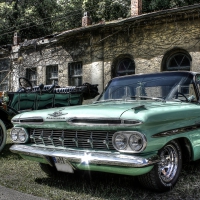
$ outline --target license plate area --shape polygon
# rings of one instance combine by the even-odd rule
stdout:
[[[73,168],[66,158],[58,157],[53,157],[53,160],[55,164],[57,170],[63,172],[74,173],[74,169]]]

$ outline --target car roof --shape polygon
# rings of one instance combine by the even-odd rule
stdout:
[[[130,77],[139,76],[143,75],[141,76],[146,75],[151,75],[166,74],[181,74],[179,73],[184,74],[190,74],[194,75],[198,74],[198,72],[188,71],[165,71],[163,72],[149,73],[145,73],[135,74],[122,76],[113,78],[112,80],[115,79],[120,79],[126,77]]]

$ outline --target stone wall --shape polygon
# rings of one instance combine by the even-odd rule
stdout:
[[[186,50],[192,58],[191,69],[193,71],[200,71],[200,56],[199,58],[200,50],[200,39],[199,35],[200,31],[200,20],[198,19],[189,21],[191,20],[169,23],[171,24],[161,24],[150,26],[139,27],[134,29],[134,28],[128,32],[120,32],[115,35],[113,35],[111,39],[104,41],[104,84],[106,85],[111,77],[112,64],[117,56],[124,54],[128,54],[132,56],[134,60],[136,68],[136,74],[143,73],[160,72],[162,68],[162,64],[163,56],[168,52],[178,48]]]
[[[28,46],[25,48],[18,48],[18,57],[15,50],[14,54],[17,60],[20,56],[22,58],[19,65],[23,68],[30,67],[37,67],[38,77],[38,84],[46,82],[46,66],[54,64],[58,64],[59,72],[59,85],[66,86],[69,84],[68,79],[68,63],[70,62],[81,61],[83,65],[83,83],[88,82],[94,84],[99,84],[99,91],[102,92],[107,83],[112,77],[112,71],[115,66],[115,61],[119,56],[128,55],[134,60],[136,69],[136,74],[142,73],[159,72],[162,70],[163,57],[166,53],[174,49],[179,48],[186,50],[192,58],[191,70],[196,71],[200,71],[200,50],[199,46],[200,34],[200,19],[194,19],[192,20],[176,21],[161,24],[156,22],[150,25],[136,26],[129,24],[130,26],[125,25],[104,31],[95,30],[87,33],[74,35],[73,37],[67,37],[51,45],[39,45],[36,47]]]

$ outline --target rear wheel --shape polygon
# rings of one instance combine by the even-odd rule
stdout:
[[[2,120],[0,120],[0,150],[1,152],[4,147],[6,143],[7,135],[6,127],[5,126]]]
[[[51,177],[55,175],[56,175],[57,171],[56,168],[51,166],[47,164],[39,163],[39,165],[42,171],[46,173],[49,177]]]
[[[179,177],[180,172],[182,167],[182,155],[180,146],[177,141],[171,141],[163,147],[159,152],[159,155],[162,161],[155,165],[153,169],[148,173],[138,177],[139,180],[141,184],[149,189],[155,190],[156,191],[163,192],[168,191],[174,187]]]

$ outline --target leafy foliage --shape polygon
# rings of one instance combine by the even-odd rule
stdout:
[[[176,7],[179,7],[191,5],[196,3],[200,3],[200,0],[143,0],[143,12],[149,12],[161,10],[168,9]]]
[[[0,45],[11,43],[14,32],[19,32],[23,40],[24,39],[29,39],[41,37],[50,34],[81,26],[81,19],[83,15],[84,11],[89,12],[91,16],[94,23],[98,23],[105,20],[106,21],[114,20],[120,18],[125,18],[130,16],[130,6],[131,0],[32,0],[34,1],[26,0],[0,0]],[[166,9],[175,7],[179,7],[189,5],[196,3],[200,3],[200,0],[143,0],[143,13]]]

